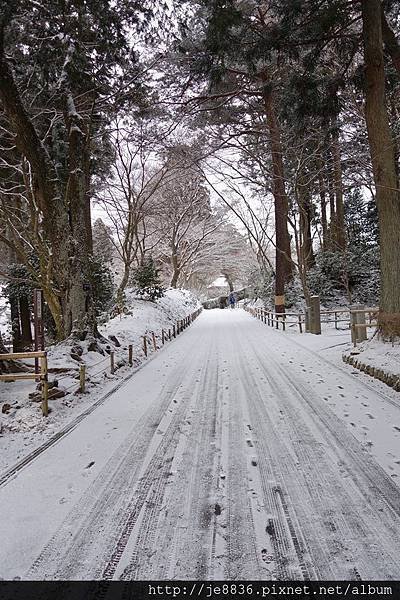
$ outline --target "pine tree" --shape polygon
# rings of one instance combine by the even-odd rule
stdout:
[[[138,267],[133,271],[132,280],[133,285],[136,287],[139,295],[153,301],[164,296],[164,290],[161,283],[159,272],[159,270],[150,256]]]

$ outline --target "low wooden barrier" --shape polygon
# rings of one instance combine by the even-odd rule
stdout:
[[[155,332],[151,331],[142,336],[142,354],[146,359],[152,351],[155,352],[182,332],[199,316],[203,309],[202,307],[180,320],[178,320],[170,329],[166,330],[162,329],[159,337]],[[87,375],[92,376],[108,371],[113,375],[120,366],[116,360],[115,351],[110,351],[110,355],[91,365],[81,364],[79,374],[79,387],[77,391],[81,393],[85,392]],[[128,364],[131,368],[134,363],[133,348],[133,344],[128,344]],[[105,364],[104,368],[102,367],[93,374],[89,369]],[[157,344],[158,340],[160,340],[161,344]]]
[[[41,351],[31,352],[14,353],[0,354],[0,361],[30,359],[38,359],[40,362],[40,373],[9,373],[0,375],[0,381],[9,381],[28,380],[41,381],[41,390],[42,400],[41,407],[43,416],[48,416],[48,371],[47,352]]]
[[[366,330],[369,327],[376,327],[376,320],[379,308],[350,308],[348,309],[326,310],[321,311],[321,317],[325,315],[328,319],[321,319],[321,323],[335,323],[335,328],[338,329],[338,323],[343,322],[348,323],[351,334],[351,339],[354,345],[361,341],[367,339]],[[295,326],[299,328],[299,332],[304,333],[306,320],[304,313],[298,312],[293,312],[277,313],[267,309],[259,307],[255,308],[246,306],[245,310],[250,313],[253,317],[257,318],[266,324],[279,330],[280,326],[284,332],[287,326]],[[339,315],[348,314],[348,318],[340,320]],[[330,314],[334,316],[334,319],[329,319]]]
[[[245,307],[245,310],[266,324],[277,329],[281,326],[283,331],[285,331],[287,325],[294,325],[299,328],[299,332],[303,333],[304,317],[303,313],[297,313],[291,312],[279,313],[263,308],[257,308]]]

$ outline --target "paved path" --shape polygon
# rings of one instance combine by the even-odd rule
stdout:
[[[347,378],[353,393],[366,394],[366,385],[298,346],[291,336],[269,329],[242,311],[205,311],[197,321],[77,427],[0,488],[0,576],[4,578],[43,579],[360,579],[400,579],[400,492],[396,484],[352,433],[351,428],[333,412],[325,396],[342,395],[346,385],[335,385]]]

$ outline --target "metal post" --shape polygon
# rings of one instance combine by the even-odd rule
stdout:
[[[162,329],[161,336],[162,345],[166,344],[165,343],[164,329]]]
[[[146,358],[147,356],[147,339],[146,335],[144,336],[143,337],[143,351]]]
[[[110,370],[111,374],[114,374],[115,370],[114,352],[115,351],[111,351],[110,354]]]
[[[299,330],[301,334],[302,332],[302,326],[301,313],[298,313],[298,320]]]

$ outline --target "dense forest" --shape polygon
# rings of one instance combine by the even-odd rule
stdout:
[[[279,312],[318,293],[324,302],[379,304],[379,329],[383,339],[400,336],[400,193],[399,189],[400,5],[393,0],[201,0],[197,1],[83,0],[3,0],[0,9],[0,237],[2,252],[0,273],[11,308],[14,336],[22,349],[31,342],[30,320],[32,289],[43,289],[47,332],[54,339],[97,337],[97,323],[103,312],[123,311],[125,289],[146,273],[173,287],[187,287],[203,297],[217,276],[225,276],[231,290],[247,286]]]

